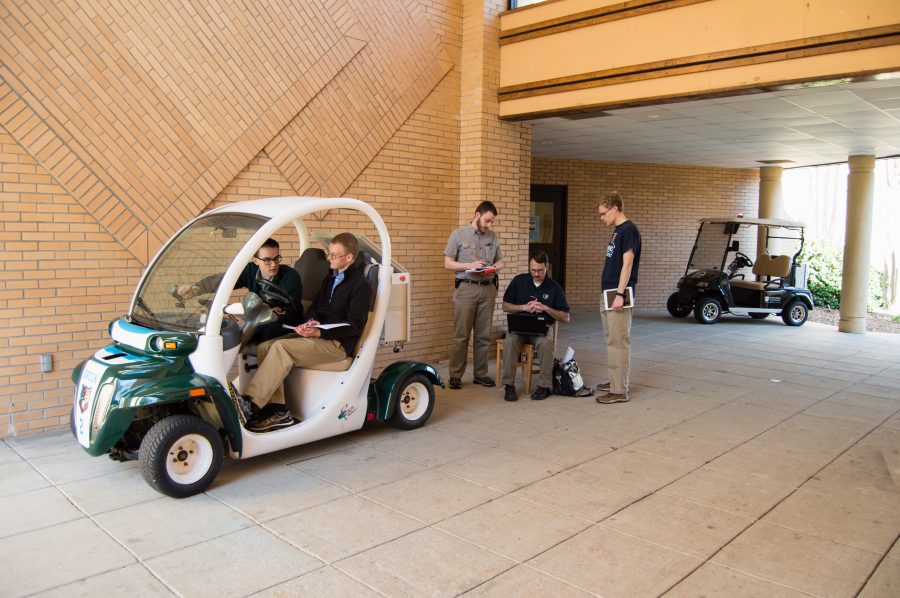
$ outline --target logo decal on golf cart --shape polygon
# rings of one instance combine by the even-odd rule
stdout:
[[[338,420],[346,419],[355,412],[357,408],[354,406],[350,406],[349,404],[345,404],[341,410],[338,416]]]

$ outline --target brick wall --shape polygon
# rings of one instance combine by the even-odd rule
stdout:
[[[741,214],[756,217],[758,205],[758,170],[693,167],[649,164],[637,164],[555,159],[535,159],[532,168],[532,183],[538,184],[566,185],[568,189],[566,264],[567,296],[572,306],[595,308],[598,304],[598,290],[605,252],[612,231],[601,223],[595,205],[605,193],[616,190],[623,195],[626,214],[639,226],[642,236],[642,251],[637,294],[639,307],[664,309],[666,300],[675,289],[675,284],[684,271],[697,231],[697,221],[702,217]]]
[[[69,376],[74,366],[108,341],[107,322],[125,312],[144,267],[165,240],[186,220],[221,203],[279,195],[355,196],[376,206],[392,234],[394,256],[413,273],[412,339],[399,357],[432,361],[447,359],[452,326],[452,274],[443,268],[443,247],[452,229],[469,220],[477,202],[490,197],[501,209],[499,226],[513,274],[524,262],[530,164],[530,126],[497,121],[498,56],[497,23],[504,1],[418,0],[385,3],[366,0],[261,1],[251,9],[226,1],[184,5],[161,0],[139,0],[119,6],[13,1],[0,4],[3,76],[0,80],[0,250],[0,438],[66,426],[73,388]],[[338,211],[330,215],[329,229],[353,228],[355,222]],[[41,374],[37,357],[44,352],[53,355],[53,371]],[[282,253],[295,260],[297,244],[286,242]],[[377,368],[399,356],[383,350]]]
[[[132,255],[90,214],[0,125],[0,261],[0,390],[0,437],[67,425],[73,390],[69,377],[72,369],[93,348],[99,348],[106,343],[108,322],[125,310],[141,273],[142,264]],[[48,373],[40,373],[39,358],[40,354],[51,354],[54,368]]]

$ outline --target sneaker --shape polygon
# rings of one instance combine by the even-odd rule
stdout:
[[[606,381],[597,384],[595,388],[597,392],[607,393],[611,392],[611,386],[610,381]]]
[[[260,417],[247,423],[247,430],[254,432],[263,432],[286,427],[293,425],[294,421],[290,411],[286,407],[279,409],[273,409],[269,415]]]
[[[604,395],[598,396],[595,401],[602,404],[610,404],[622,402],[627,402],[630,400],[627,393],[619,394],[610,392]]]
[[[547,387],[538,386],[532,394],[531,397],[532,400],[543,400],[547,398],[551,393],[549,388]]]
[[[505,389],[504,398],[505,401],[517,401],[518,399],[517,393],[514,385],[505,385]]]
[[[481,385],[487,387],[494,387],[496,384],[492,378],[486,376],[481,378],[477,377],[473,377],[473,383]]]
[[[254,415],[256,408],[255,404],[252,402],[252,398],[248,395],[236,395],[236,400],[239,411],[239,419],[241,419],[241,423],[247,423]]]
[[[449,380],[449,388],[452,389],[460,389],[462,385],[461,384],[461,379],[459,378],[455,378],[451,377]]]

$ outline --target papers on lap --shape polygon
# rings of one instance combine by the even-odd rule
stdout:
[[[347,326],[349,326],[349,323],[336,323],[332,324],[320,324],[313,326],[320,329],[327,330]],[[296,329],[296,326],[292,326],[287,324],[282,324],[283,328],[294,330]]]

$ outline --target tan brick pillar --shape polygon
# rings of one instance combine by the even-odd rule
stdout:
[[[483,200],[491,200],[500,211],[493,230],[499,235],[505,266],[500,275],[500,297],[513,276],[527,270],[528,234],[528,219],[530,212],[531,148],[531,125],[499,120],[499,24],[500,14],[508,9],[506,0],[462,0],[462,37],[460,64],[460,166],[459,224],[469,222],[477,205]],[[502,312],[502,303],[497,301],[494,321],[497,328],[501,328],[505,321]]]
[[[782,180],[783,168],[779,166],[766,166],[760,168],[759,202],[758,213],[759,218],[782,218],[784,213],[783,209]],[[766,227],[758,227],[757,236],[757,257],[764,252],[766,245]]]
[[[865,333],[866,325],[866,309],[868,290],[868,276],[872,222],[874,207],[874,178],[875,156],[851,156],[848,161],[850,169],[848,177],[846,226],[843,256],[843,267],[839,331],[854,333]]]

